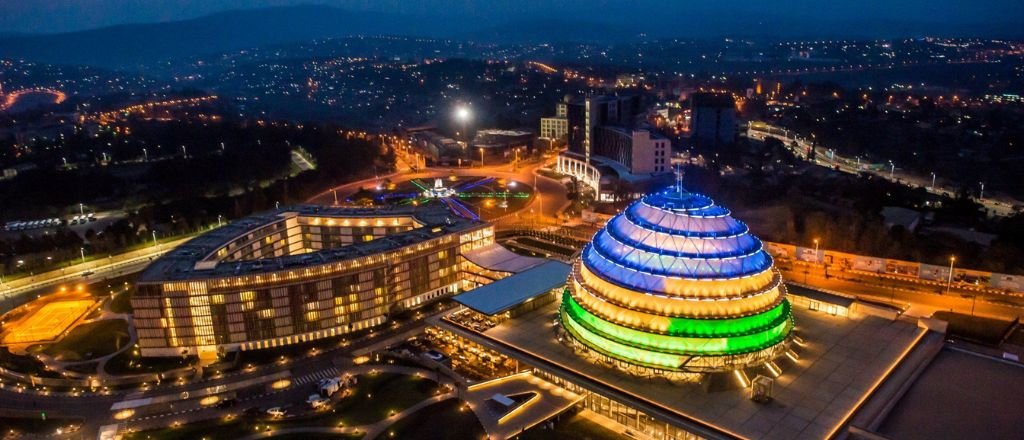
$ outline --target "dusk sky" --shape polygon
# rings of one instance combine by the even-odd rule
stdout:
[[[418,0],[331,0],[318,2],[306,0],[190,0],[168,1],[133,0],[10,0],[0,2],[0,32],[54,33],[127,23],[165,21],[191,18],[225,10],[315,3],[332,5],[350,9],[437,15],[455,14],[480,22],[492,22],[539,17],[596,21],[627,21],[634,22],[654,19],[663,24],[668,20],[685,27],[687,16],[696,13],[744,19],[767,17],[787,17],[796,21],[889,22],[931,23],[938,27],[976,26],[980,23],[1007,24],[1024,24],[1024,3],[1019,0],[984,0],[976,1],[954,0],[774,0],[671,1],[657,0],[617,1],[611,0]]]

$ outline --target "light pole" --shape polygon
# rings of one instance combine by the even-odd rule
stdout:
[[[154,229],[152,232],[152,236],[154,244],[155,246],[157,243],[156,231]]]
[[[956,260],[956,256],[951,256],[950,259],[950,267],[947,281],[946,292],[948,294],[950,290],[954,271],[954,264]]]
[[[457,107],[455,111],[455,118],[461,123],[463,138],[464,141],[468,142],[468,138],[467,125],[472,116],[470,109],[466,105],[462,105]]]
[[[217,218],[218,223],[218,227],[222,226],[222,215],[218,215]]]
[[[80,247],[80,249],[81,259],[83,264],[85,263],[84,248],[85,247]]]
[[[984,182],[979,182],[980,187],[979,200],[983,200],[984,198]]]
[[[814,254],[816,261],[816,262],[820,262],[819,251],[819,238],[814,238],[813,241],[815,247],[814,250]]]
[[[144,154],[144,162],[148,162],[148,152],[146,148],[143,148],[142,150]]]
[[[893,161],[890,160],[889,163],[891,167],[890,172],[890,180],[893,180],[894,176],[894,172],[895,166],[893,162]]]
[[[478,150],[480,150],[481,162],[481,167],[484,167],[484,148],[482,147]]]
[[[931,171],[932,180],[931,185],[931,189],[933,192],[935,188],[936,178],[936,173],[932,172]]]
[[[83,203],[79,203],[80,207],[80,213],[83,217],[84,215],[84,205]]]

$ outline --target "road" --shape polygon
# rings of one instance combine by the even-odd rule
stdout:
[[[94,280],[119,276],[140,271],[154,259],[190,239],[191,237],[184,238],[104,258],[100,258],[28,277],[21,278],[0,283],[0,313],[6,312],[15,305],[24,301],[23,296],[40,289],[64,283],[72,283],[84,280]]]
[[[856,174],[863,172],[867,172],[882,178],[916,188],[923,188],[931,194],[947,196],[955,195],[956,188],[944,186],[941,179],[936,179],[933,186],[932,176],[920,176],[908,173],[895,167],[891,162],[883,165],[863,163],[856,158],[844,157],[825,147],[818,145],[815,150],[815,164],[823,167],[837,169],[845,173]],[[780,127],[763,124],[767,129],[757,128],[752,124],[748,129],[747,136],[752,139],[761,140],[768,136],[776,137],[783,141],[784,145],[792,150],[791,146],[792,142],[797,142],[797,150],[792,153],[803,156],[812,144],[808,140],[796,135],[789,131]],[[974,200],[983,206],[991,215],[1000,216],[1009,216],[1015,213],[1014,206],[1024,204],[1024,202],[1008,197],[989,194],[989,197]]]
[[[71,438],[95,438],[100,426],[119,423],[138,430],[166,427],[175,422],[185,423],[237,414],[249,407],[268,408],[274,406],[292,405],[305,410],[303,403],[308,395],[314,393],[317,379],[337,374],[339,370],[336,357],[366,350],[380,349],[382,345],[407,338],[410,333],[419,333],[427,324],[427,318],[447,313],[451,308],[434,308],[419,318],[412,318],[357,340],[332,345],[325,343],[323,348],[315,353],[307,352],[295,353],[283,363],[266,364],[249,371],[239,371],[215,378],[183,383],[168,382],[149,390],[110,395],[87,395],[68,397],[62,394],[42,396],[33,392],[17,392],[9,385],[0,387],[0,415],[5,410],[44,412],[51,418],[83,417],[86,421],[81,431]],[[223,386],[236,395],[239,402],[234,408],[218,408],[202,404],[202,397],[212,392],[223,393]],[[169,400],[158,404],[138,406],[126,419],[119,420],[116,416],[119,411],[111,409],[115,403],[135,400],[144,398],[164,398]],[[281,377],[288,378],[288,385],[280,389],[273,385]]]
[[[512,166],[508,164],[471,168],[429,168],[392,173],[341,185],[319,194],[308,200],[309,203],[331,205],[335,203],[335,193],[339,201],[363,187],[373,187],[385,179],[398,180],[446,178],[453,173],[457,176],[488,177],[497,177],[515,180],[536,186],[535,198],[519,212],[523,219],[530,219],[531,213],[540,212],[545,221],[554,222],[560,212],[568,206],[567,189],[561,182],[535,173],[537,169],[544,165],[544,162],[521,163],[519,168],[513,172]]]
[[[990,293],[981,293],[952,286],[949,292],[943,287],[861,273],[841,271],[834,267],[788,262],[778,262],[777,266],[782,272],[784,279],[822,289],[835,291],[876,301],[911,305],[906,315],[918,317],[926,317],[939,310],[950,310],[969,314],[973,311],[974,315],[1006,319],[1012,319],[1024,313],[1024,298]]]

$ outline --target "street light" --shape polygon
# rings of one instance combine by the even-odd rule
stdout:
[[[456,108],[455,113],[455,118],[461,123],[463,136],[463,140],[468,141],[467,125],[471,118],[472,118],[472,114],[470,110],[467,106],[462,105]]]
[[[479,147],[481,158],[481,167],[484,167],[484,149],[482,146],[480,149]]]
[[[81,247],[80,250],[82,263],[84,264],[85,263],[84,248],[85,247]]]
[[[893,162],[894,161],[889,160],[889,163],[891,167],[890,172],[890,180],[893,180],[894,176],[894,172],[895,166]]]
[[[819,239],[814,237],[813,241],[815,248],[814,247],[815,252],[814,253],[816,261],[820,261],[819,254]]]
[[[936,177],[936,173],[932,172],[931,173],[932,179],[931,186],[931,190],[934,191],[935,187]]]
[[[954,264],[956,260],[956,256],[951,256],[950,259],[950,267],[947,281],[946,292],[948,294],[950,290],[954,271]]]
[[[979,200],[983,200],[984,198],[984,182],[979,182],[980,188]]]

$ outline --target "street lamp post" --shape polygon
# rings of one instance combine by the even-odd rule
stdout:
[[[931,173],[932,178],[931,185],[931,189],[933,192],[935,188],[936,178],[936,173],[932,172]]]
[[[479,150],[480,150],[481,160],[481,167],[484,167],[484,148],[481,147]]]
[[[814,254],[816,261],[820,262],[819,253],[819,238],[814,238],[813,241],[815,247],[814,250]]]
[[[894,176],[894,172],[895,166],[893,162],[893,161],[890,160],[889,163],[891,167],[890,170],[890,180],[893,180]]]
[[[85,263],[84,248],[85,247],[81,247],[80,250],[81,257],[82,263]]]
[[[980,187],[979,200],[984,200],[984,182],[979,182]]]
[[[951,288],[951,284],[953,276],[954,270],[954,264],[956,260],[956,256],[951,256],[950,259],[950,267],[947,281],[946,292],[948,294]]]
[[[455,114],[456,119],[461,123],[463,140],[468,142],[468,136],[467,125],[472,116],[470,111],[468,107],[464,106],[461,106],[456,109]]]

